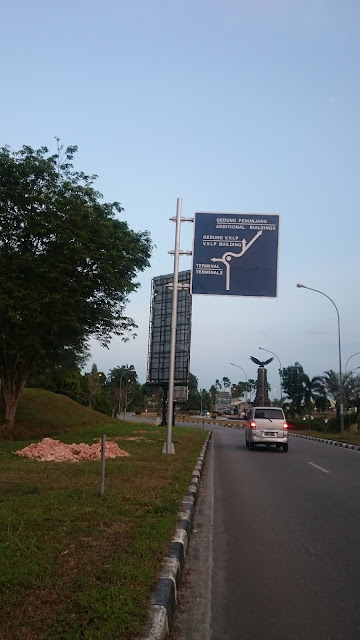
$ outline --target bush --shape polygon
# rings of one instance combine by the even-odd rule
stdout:
[[[340,416],[339,414],[329,419],[326,424],[324,418],[315,418],[312,420],[308,419],[304,420],[300,418],[288,418],[289,427],[301,430],[314,430],[324,432],[330,432],[334,433],[340,431]],[[344,428],[348,429],[352,423],[357,422],[357,413],[344,414]]]
[[[351,426],[350,425],[357,422],[357,414],[355,413],[351,413],[349,414],[345,414],[344,417],[344,428],[347,429]],[[339,431],[341,427],[340,422],[340,416],[338,413],[336,416],[329,421],[330,428],[329,430],[334,432]]]
[[[301,430],[316,430],[320,431],[329,430],[329,426],[330,420],[326,425],[323,418],[315,418],[312,420],[308,419],[296,418],[288,418],[287,422],[288,422],[290,428],[295,428]]]
[[[135,409],[135,415],[140,415],[142,414],[142,410],[140,409]]]

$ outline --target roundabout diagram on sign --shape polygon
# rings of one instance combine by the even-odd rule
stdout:
[[[230,289],[230,263],[233,258],[239,258],[243,256],[246,252],[262,234],[262,231],[259,231],[248,243],[245,238],[241,241],[242,247],[240,253],[236,253],[229,251],[225,252],[221,258],[214,258],[216,257],[209,258],[213,262],[221,262],[225,265],[226,281],[226,290],[229,291]]]

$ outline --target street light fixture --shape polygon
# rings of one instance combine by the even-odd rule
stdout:
[[[358,367],[355,367],[351,369],[350,369],[348,373],[350,373],[355,370],[360,369],[360,366],[356,366]]]
[[[352,354],[348,359],[346,362],[345,367],[345,374],[347,370],[347,365],[350,359],[354,357],[355,356],[360,354],[360,352],[355,352],[357,353]]]
[[[338,309],[335,303],[328,295],[323,292],[306,286],[300,283],[296,283],[298,288],[304,288],[318,293],[329,299],[335,308],[337,314],[338,326],[338,343],[339,365],[339,388],[340,410],[340,423],[341,433],[344,434],[344,417],[343,404],[344,400],[343,383],[342,373],[341,352],[341,342],[340,321],[340,317]]]
[[[247,406],[248,403],[248,378],[245,370],[240,366],[236,364],[232,363],[230,363],[231,365],[239,368],[244,372],[246,379],[246,396],[245,400]]]
[[[280,371],[279,370],[280,378],[280,395],[281,405],[282,403],[282,382],[281,373],[282,367],[281,362],[278,356],[273,352],[269,350],[262,347],[259,347],[259,350],[263,350],[269,353],[270,353],[276,357],[279,363]]]

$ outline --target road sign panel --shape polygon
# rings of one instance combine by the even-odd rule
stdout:
[[[218,213],[197,212],[195,215],[194,230],[192,281],[192,293],[197,294],[250,296],[257,297],[277,297],[278,240],[279,232],[279,215],[272,214]]]

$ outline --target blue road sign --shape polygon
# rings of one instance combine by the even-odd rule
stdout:
[[[195,215],[194,230],[192,281],[192,293],[197,294],[250,296],[259,297],[277,297],[278,238],[279,234],[279,216],[272,214],[242,214],[197,212]]]

